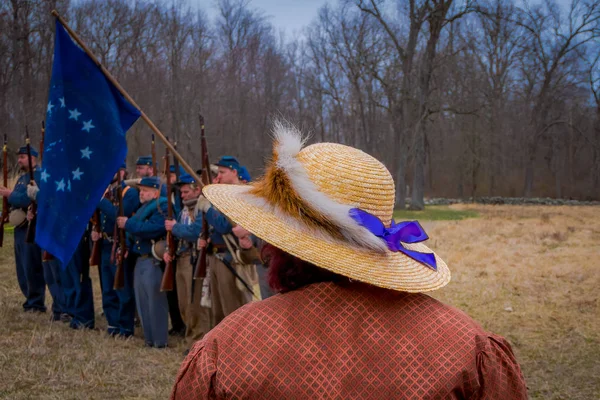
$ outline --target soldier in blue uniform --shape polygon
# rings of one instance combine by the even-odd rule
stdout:
[[[27,221],[27,209],[32,204],[27,192],[27,186],[29,181],[27,148],[23,145],[18,152],[18,164],[21,170],[26,172],[19,177],[13,190],[0,186],[0,196],[7,197],[11,208],[9,216],[9,222],[14,228],[14,247],[17,277],[20,288],[26,300],[23,304],[24,311],[30,311],[45,312],[45,285],[40,246],[34,243],[26,243]],[[32,165],[35,175],[35,180],[39,179],[36,165],[38,153],[31,147]]]
[[[66,265],[61,265],[59,260],[53,260],[47,262],[53,282],[49,285],[53,301],[53,320],[57,319],[56,314],[60,312],[58,319],[69,322],[72,329],[94,328],[95,324],[92,284],[89,274],[90,242],[90,229],[89,225],[82,235],[78,245],[70,261]],[[30,199],[35,200],[40,188],[36,185],[29,185],[26,190],[26,194]],[[64,314],[69,315],[68,320]]]
[[[138,178],[138,184],[140,180],[146,177],[151,177],[155,176],[154,171],[152,164],[152,156],[142,156],[137,159],[136,164],[136,174]],[[166,186],[162,185],[160,189],[160,197],[167,197]]]
[[[169,332],[170,335],[175,335],[184,336],[186,329],[179,310],[176,289],[177,291],[176,284],[172,291],[167,292],[167,296],[169,307],[169,316],[170,314],[172,328]],[[154,176],[154,170],[152,164],[152,156],[140,156],[136,162],[136,174],[138,177],[137,184],[144,178]],[[160,187],[160,196],[167,198],[166,184],[162,184]],[[180,208],[180,203],[175,195],[175,200],[174,204],[177,210]],[[174,166],[169,166],[173,176],[175,176],[175,171]]]
[[[233,232],[238,239],[242,253],[251,254],[258,254],[259,243],[261,242],[258,238],[252,235],[241,226],[233,227]],[[274,294],[271,288],[269,287],[268,282],[267,270],[258,256],[256,257],[252,257],[248,260],[243,260],[250,264],[254,264],[258,275],[261,299],[266,299]],[[241,166],[239,173],[239,178],[242,183],[251,183],[251,178],[249,172],[245,166]]]
[[[114,231],[116,219],[118,214],[117,193],[117,186],[118,178],[116,174],[113,181],[98,206],[100,213],[100,221],[102,233],[100,237],[96,232],[92,232],[92,240],[102,240],[101,257],[102,304],[108,326],[107,331],[109,335],[125,337],[133,336],[134,331],[135,301],[133,286],[133,266],[124,259],[124,288],[114,290],[114,280],[117,267],[115,263],[111,263],[111,257],[114,241]],[[123,209],[125,217],[131,217],[140,206],[139,197],[139,191],[134,187],[126,185],[122,181],[122,189]],[[126,179],[126,166],[124,163],[119,169],[122,179]]]
[[[211,329],[211,308],[202,307],[200,303],[202,288],[202,278],[193,283],[195,245],[202,229],[202,217],[196,207],[198,199],[201,193],[201,189],[196,183],[193,177],[184,172],[177,183],[180,190],[183,206],[175,220],[165,220],[165,229],[171,232],[178,241],[178,246],[175,253],[177,262],[177,267],[175,272],[179,307],[186,329],[185,337],[188,347],[201,338]],[[166,251],[162,257],[165,262],[174,261]]]
[[[160,267],[160,262],[154,259],[151,253],[153,241],[162,239],[166,233],[164,223],[167,212],[167,199],[160,196],[160,180],[155,177],[145,177],[139,184],[141,206],[131,218],[125,217],[117,217],[118,226],[125,229],[128,234],[128,250],[138,255],[134,271],[134,289],[137,308],[143,328],[146,346],[162,348],[167,347],[168,327],[168,305],[166,293],[159,291],[163,273]]]
[[[52,315],[49,321],[61,321],[67,323],[71,321],[71,317],[67,312],[65,304],[65,298],[63,288],[61,281],[60,265],[60,261],[54,257],[50,257],[45,261],[42,255],[43,274],[44,279],[52,298]],[[36,202],[37,196],[40,189],[35,183],[33,184],[29,183],[27,187],[27,194],[31,201]],[[28,221],[33,221],[33,214],[28,210],[27,217]]]
[[[61,280],[61,275],[60,270],[61,268],[59,259],[52,258],[43,262],[44,278],[52,298],[52,314],[51,321],[71,322],[71,318],[65,306],[65,301],[64,292]]]
[[[154,176],[154,169],[152,163],[152,156],[140,156],[136,161],[136,176],[139,178],[149,177]]]
[[[215,326],[228,315],[250,301],[247,289],[239,290],[232,264],[233,257],[225,243],[224,235],[232,235],[232,224],[226,217],[211,205],[203,195],[198,201],[198,208],[205,213],[206,219],[210,228],[210,245],[208,250],[207,263],[209,270],[206,277],[209,281],[212,304],[213,326]],[[250,178],[239,174],[244,171],[236,158],[229,156],[223,156],[216,164],[218,170],[217,181],[221,184],[242,184],[242,178]],[[199,249],[209,245],[206,241],[201,239],[198,241]],[[245,282],[249,286],[252,290],[252,282]]]
[[[186,332],[186,326],[180,306],[177,280],[175,280],[172,291],[167,292],[167,296],[169,307],[169,316],[170,314],[172,328],[169,332],[170,335],[185,336]],[[183,206],[180,193],[179,192],[179,187],[175,184],[177,180],[177,174],[175,169],[175,165],[169,165],[169,177],[172,188],[172,193],[170,197],[174,207],[174,211],[175,215],[178,215]],[[161,196],[166,196],[166,186],[164,183],[161,187]],[[179,165],[179,174],[181,175],[185,173],[184,169]],[[172,266],[175,272],[177,271],[177,262],[175,261]]]
[[[67,312],[72,318],[69,326],[73,329],[83,329],[85,328],[94,329],[95,325],[95,318],[93,298],[92,283],[89,274],[90,242],[91,244],[90,231],[89,225],[84,232],[76,249],[71,259],[66,266],[61,266],[60,271],[60,279],[64,295],[64,306]]]

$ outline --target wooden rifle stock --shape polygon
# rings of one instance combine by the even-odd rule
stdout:
[[[30,207],[33,217],[28,223],[25,242],[28,243],[34,243],[35,237],[35,225],[37,213],[37,203],[32,201]],[[26,132],[26,148],[28,160],[29,175],[30,179],[30,184],[35,184],[34,172],[33,169],[31,151],[30,139],[28,131],[27,125],[25,126]]]
[[[8,222],[9,216],[9,205],[7,197],[3,197],[2,212],[0,222],[0,248],[3,244],[4,230],[4,225]],[[7,160],[8,153],[7,140],[7,136],[8,135],[4,134],[3,155],[3,186],[6,187],[8,186],[8,158]]]
[[[119,236],[115,235],[113,239],[116,243],[118,239],[118,245],[115,258],[117,270],[116,270],[113,288],[116,289],[121,289],[125,286],[124,279],[124,268],[123,264],[126,251],[125,234],[125,230],[117,227],[115,222],[115,227]],[[124,216],[123,199],[123,191],[121,175],[120,171],[117,172],[118,177],[117,182],[117,196],[119,211],[118,215],[121,217]]]
[[[90,266],[99,266],[101,262],[101,248],[102,240],[101,238],[93,243],[92,249],[89,261]],[[97,233],[101,235],[102,233],[100,222],[100,214],[99,210],[96,210],[93,215],[92,220],[93,230]]]
[[[199,115],[201,130],[201,141],[202,173],[203,185],[207,185],[212,183],[212,178],[210,170],[210,165],[206,140],[205,135],[205,131],[204,116]],[[207,262],[206,260],[208,248],[208,244],[203,248],[202,248],[195,267],[193,279],[204,278],[206,277]],[[206,219],[205,212],[202,215],[202,229],[201,238],[207,242],[209,237],[209,227]]]
[[[172,291],[174,284],[174,276],[173,261],[175,254],[175,242],[171,231],[167,231],[166,237],[167,251],[172,261],[166,263],[161,283],[160,291]],[[172,190],[171,189],[169,164],[169,150],[166,146],[165,153],[165,173],[168,197],[167,202],[167,217],[169,220],[173,220],[173,205],[171,199]]]
[[[110,261],[111,264],[116,264],[117,256],[117,251],[118,239],[117,241],[118,233],[118,228],[116,222],[115,223],[113,233],[113,244],[111,248],[111,252]]]

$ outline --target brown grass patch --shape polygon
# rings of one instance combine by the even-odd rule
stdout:
[[[455,205],[460,209],[471,209],[480,213],[481,218],[454,222],[438,222],[427,231],[434,241],[431,245],[447,262],[453,274],[451,284],[432,295],[462,309],[489,330],[505,336],[511,343],[518,359],[522,366],[532,399],[585,399],[600,398],[600,303],[599,299],[600,207],[532,206],[497,206]]]
[[[432,295],[467,312],[486,329],[504,336],[509,340],[523,369],[531,399],[600,399],[600,315],[598,259],[600,252],[600,207],[495,206],[457,205],[451,208],[477,211],[481,217],[456,221],[436,221],[423,224],[431,238],[429,243],[447,262],[453,274],[451,284]],[[20,311],[22,298],[17,286],[10,242],[0,252],[0,350],[0,397],[14,399],[42,399],[167,398],[182,358],[183,344],[172,338],[169,344],[174,347],[163,351],[143,348],[142,334],[138,330],[135,337],[126,341],[109,338],[102,332],[80,332],[71,330],[61,323],[48,324],[48,316],[24,314]],[[98,282],[94,273],[94,285],[98,328],[105,329],[105,320],[99,315],[101,310]]]
[[[50,311],[45,314],[30,314],[21,311],[22,295],[17,285],[12,245],[12,234],[6,234],[4,247],[0,249],[0,345],[0,398],[14,399],[164,399],[168,397],[183,356],[185,346],[179,338],[169,338],[169,349],[163,350],[144,348],[143,335],[140,329],[136,329],[135,337],[126,340],[111,338],[105,333],[106,321],[102,315],[101,295],[96,267],[91,270],[93,284],[97,331],[74,331],[61,322],[49,323]],[[47,291],[46,305],[51,306],[51,297]]]

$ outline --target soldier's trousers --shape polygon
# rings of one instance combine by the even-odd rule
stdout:
[[[115,264],[111,264],[110,259],[112,247],[112,243],[105,240],[102,245],[101,258],[102,304],[108,326],[107,330],[109,334],[114,335],[132,336],[134,331],[135,299],[133,288],[133,270],[129,266],[126,259],[124,262],[124,288],[116,290],[114,288],[114,281],[117,268]]]
[[[34,243],[30,244],[25,242],[27,227],[27,223],[22,226],[14,229],[14,248],[17,277],[20,288],[26,299],[23,305],[24,310],[36,310],[46,312],[45,299],[45,285],[40,246]]]
[[[177,261],[177,268],[176,272],[177,292],[179,307],[184,322],[186,326],[185,338],[189,347],[196,341],[201,339],[211,328],[211,308],[201,307],[200,303],[202,292],[202,279],[197,279],[194,283],[194,288],[193,303],[192,300],[193,266],[190,261],[190,251],[179,254]]]
[[[61,284],[60,269],[60,261],[54,258],[50,260],[43,262],[43,268],[44,278],[49,290],[53,301],[52,306],[52,311],[54,320],[58,320],[61,314],[66,312],[65,305],[64,292]]]
[[[181,311],[179,307],[178,296],[178,287],[176,279],[174,282],[173,290],[167,292],[167,299],[168,303],[171,326],[173,330],[178,332],[183,330],[185,328],[185,324],[182,318]],[[176,262],[172,265],[176,274],[177,268],[177,263]],[[161,262],[161,267],[164,271],[165,266],[164,262]]]
[[[95,324],[92,284],[89,274],[89,260],[90,250],[87,238],[82,238],[72,258],[66,266],[61,268],[61,272],[60,277],[64,295],[66,312],[73,317],[69,326],[74,329],[85,328],[94,328]]]
[[[245,295],[237,287],[235,277],[225,264],[214,255],[207,255],[207,264],[210,268],[210,286],[212,303],[213,327],[220,323],[224,318],[248,302]]]
[[[145,341],[148,346],[163,347],[167,346],[168,332],[168,305],[166,293],[160,291],[160,287],[163,273],[159,262],[147,256],[140,256],[137,260],[134,271],[134,284],[135,300],[144,333]]]

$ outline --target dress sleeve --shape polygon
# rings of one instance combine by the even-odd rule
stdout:
[[[487,340],[477,355],[477,369],[479,381],[479,388],[469,400],[518,400],[522,399],[527,400],[527,390],[525,381],[519,365],[516,360],[510,345],[504,338],[496,335],[489,335]]]
[[[171,393],[170,400],[216,399],[216,397],[213,385],[216,372],[216,362],[217,354],[215,345],[206,344],[206,340],[199,340],[192,348],[190,352],[183,362],[178,373],[175,384]]]

